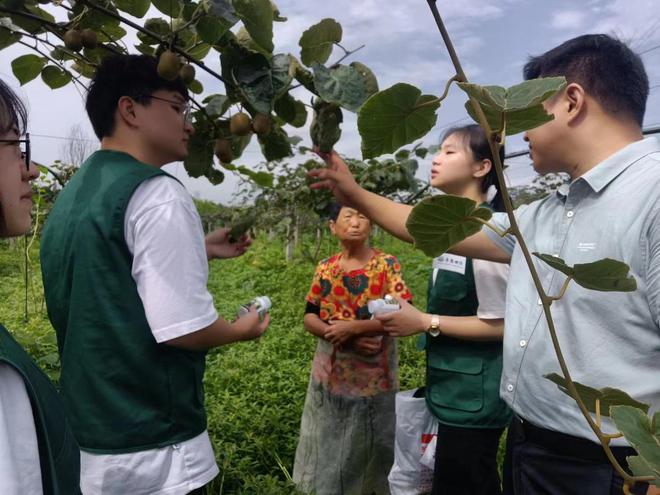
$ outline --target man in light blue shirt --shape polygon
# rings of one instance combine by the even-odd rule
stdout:
[[[526,133],[535,170],[540,173],[563,172],[570,174],[572,183],[551,196],[516,210],[518,224],[530,250],[558,256],[571,265],[609,257],[628,263],[639,290],[627,293],[597,293],[571,283],[564,297],[551,307],[559,338],[574,379],[592,387],[610,386],[621,389],[657,410],[660,406],[660,211],[660,139],[643,139],[641,127],[649,90],[648,79],[640,58],[619,41],[603,34],[577,37],[529,61],[525,68],[525,79],[561,75],[567,78],[568,86],[543,105],[555,119]],[[452,248],[452,253],[511,264],[505,321],[504,358],[501,394],[517,415],[509,430],[504,486],[505,493],[520,495],[555,494],[595,495],[623,493],[621,477],[611,468],[596,438],[573,401],[542,376],[559,369],[533,282],[514,237],[501,238],[486,228]],[[413,242],[404,225],[412,207],[397,204],[359,187],[335,152],[323,156],[329,168],[311,172],[322,181],[315,187],[329,187],[340,202],[355,207],[397,237]],[[546,293],[556,296],[566,277],[537,260],[536,264]],[[615,441],[614,454],[625,467],[625,456],[635,454],[622,438]],[[415,313],[404,308],[392,325],[416,327]],[[496,214],[492,222],[505,230],[508,226],[506,214]],[[637,483],[632,493],[646,493],[646,486]],[[604,431],[613,431],[607,422]]]

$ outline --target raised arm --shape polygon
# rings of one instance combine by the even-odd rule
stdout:
[[[353,207],[394,236],[406,242],[413,243],[413,239],[406,228],[406,222],[412,210],[411,206],[398,203],[362,188],[355,180],[347,165],[336,152],[318,154],[325,161],[327,168],[311,170],[309,175],[320,180],[310,186],[314,188],[326,188],[331,190],[337,201],[343,205]],[[510,255],[490,240],[486,234],[479,232],[454,246],[449,252],[468,257],[504,263],[509,263]]]

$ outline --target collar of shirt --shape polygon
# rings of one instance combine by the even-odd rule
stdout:
[[[652,153],[658,152],[660,145],[660,138],[656,136],[652,136],[632,143],[626,146],[595,166],[583,175],[574,180],[571,184],[564,184],[557,189],[556,194],[561,201],[565,200],[571,190],[577,187],[577,184],[585,183],[597,194],[601,192],[604,188],[636,161]]]

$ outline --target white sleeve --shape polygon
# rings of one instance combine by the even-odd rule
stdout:
[[[497,263],[483,260],[473,259],[473,269],[475,280],[475,285],[479,304],[477,312],[478,319],[497,319],[504,318],[505,314],[507,281],[509,273],[509,264]]]
[[[159,343],[197,331],[213,323],[219,317],[207,288],[208,274],[208,264],[201,221],[191,197],[181,184],[167,176],[158,176],[141,184],[132,195],[126,210],[124,229],[128,249],[133,255],[132,275],[137,285],[137,289],[145,310],[146,317],[155,339]]]
[[[11,365],[0,363],[0,477],[3,495],[42,494],[42,483],[37,434],[30,400],[22,377]]]

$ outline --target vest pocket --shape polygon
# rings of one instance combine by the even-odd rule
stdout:
[[[482,409],[484,400],[483,383],[483,359],[479,357],[463,356],[434,356],[430,354],[428,358],[427,398],[433,406],[455,409],[460,411],[475,412]]]

